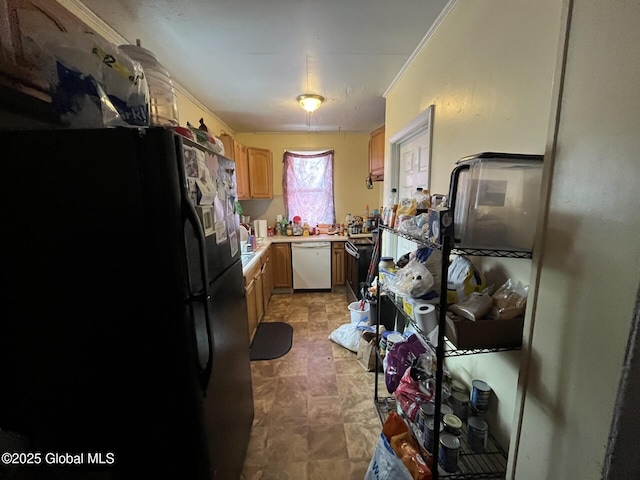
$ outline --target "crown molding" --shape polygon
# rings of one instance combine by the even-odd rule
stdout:
[[[405,63],[391,83],[387,88],[383,94],[383,98],[386,98],[389,93],[410,67],[424,48],[441,23],[443,22],[455,5],[457,0],[450,0],[439,15],[414,51]]]

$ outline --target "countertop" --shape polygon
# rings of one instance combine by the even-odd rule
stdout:
[[[326,242],[343,241],[347,241],[349,237],[344,235],[337,235],[319,234],[321,235],[297,236],[275,236],[258,239],[258,247],[255,252],[248,254],[243,254],[242,256],[243,274],[245,274],[258,263],[260,258],[272,243],[283,243],[306,242],[318,242],[322,241]]]

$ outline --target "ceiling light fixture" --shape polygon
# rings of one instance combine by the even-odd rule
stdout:
[[[304,94],[298,96],[297,99],[303,109],[310,113],[314,111],[320,107],[324,100],[324,97],[314,94]]]

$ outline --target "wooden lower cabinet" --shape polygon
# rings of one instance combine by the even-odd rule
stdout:
[[[262,270],[260,266],[257,270],[254,276],[255,290],[255,305],[257,321],[256,328],[262,319],[263,318],[265,309],[264,308],[263,297],[264,293],[263,288],[263,279]]]
[[[256,330],[258,323],[257,315],[256,310],[256,302],[255,283],[253,278],[249,278],[245,277],[245,291],[247,307],[248,320],[249,340],[249,345],[252,340]]]
[[[247,307],[249,335],[249,342],[251,342],[255,334],[257,327],[263,318],[271,296],[273,286],[271,262],[271,246],[264,252],[260,253],[259,261],[248,271],[244,274],[245,291]]]
[[[271,245],[272,251],[272,258],[273,284],[273,288],[293,288],[292,274],[291,251],[290,243],[275,243]]]
[[[263,296],[263,306],[265,313],[266,311],[271,297],[273,280],[272,277],[272,272],[270,255],[271,253],[271,247],[269,247],[263,255],[262,262],[262,274]]]
[[[332,242],[332,287],[344,287],[346,284],[345,255],[345,247],[344,249],[345,242]]]

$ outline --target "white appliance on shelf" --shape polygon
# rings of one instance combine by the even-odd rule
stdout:
[[[320,242],[310,241],[308,242],[292,242],[291,247],[292,256],[293,286],[294,290],[301,289],[331,289],[331,242]]]

